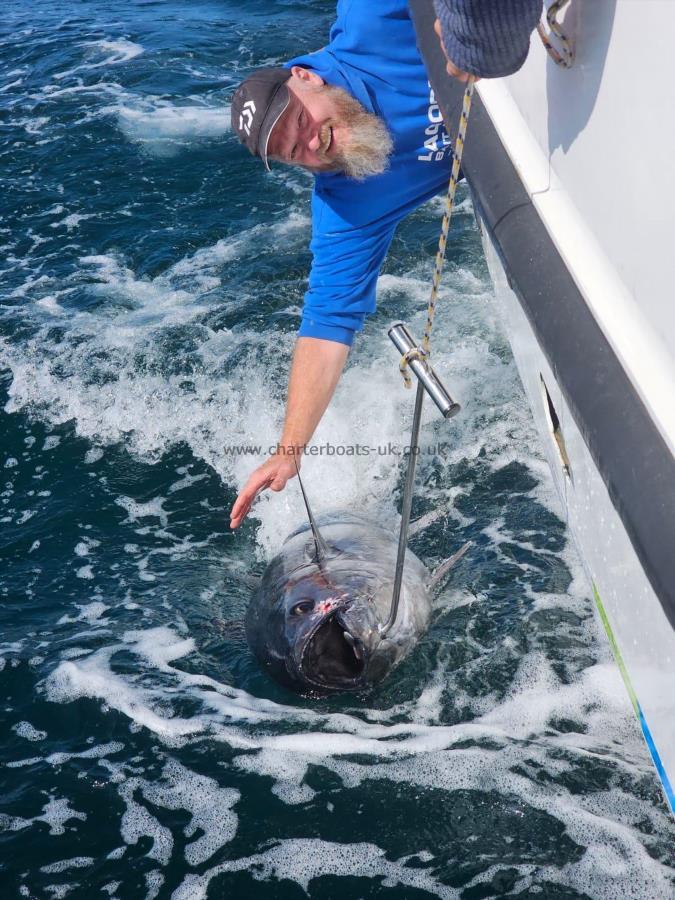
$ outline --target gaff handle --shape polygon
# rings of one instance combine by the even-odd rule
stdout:
[[[445,419],[455,416],[461,409],[460,405],[454,401],[428,362],[424,359],[414,357],[409,359],[408,364],[410,368],[442,414]],[[395,324],[389,329],[388,334],[401,356],[405,357],[411,351],[419,347],[404,323],[400,322]]]

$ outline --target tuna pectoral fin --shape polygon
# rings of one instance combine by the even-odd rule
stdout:
[[[244,574],[238,576],[241,582],[249,587],[254,590],[258,588],[262,579],[262,575],[248,574]]]
[[[473,542],[469,541],[462,546],[457,552],[438,566],[432,574],[431,581],[431,589],[435,588],[441,582],[456,563],[463,557],[470,547]]]
[[[210,632],[216,631],[230,638],[243,638],[245,634],[245,628],[242,620],[225,620],[215,617],[210,620]]]

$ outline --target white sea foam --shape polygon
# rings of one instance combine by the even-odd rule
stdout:
[[[24,129],[27,134],[36,135],[40,134],[46,125],[51,121],[51,117],[47,116],[30,116],[12,120],[9,124],[15,127]]]
[[[79,557],[87,557],[91,551],[100,545],[100,541],[86,537],[85,537],[77,543],[74,549],[75,554]]]
[[[91,465],[100,460],[104,455],[104,450],[99,447],[95,447],[88,450],[85,455],[85,461],[84,459],[86,465]]]
[[[83,46],[94,49],[97,52],[105,54],[105,58],[97,64],[101,66],[108,65],[113,65],[126,62],[136,57],[144,52],[144,48],[139,44],[124,38],[120,38],[113,40],[100,40],[86,43]]]
[[[8,768],[22,768],[40,762],[45,762],[50,765],[55,766],[61,765],[66,762],[72,759],[102,759],[109,755],[113,755],[121,751],[125,746],[119,742],[110,742],[106,744],[95,745],[87,750],[79,752],[56,752],[44,757],[34,757],[27,759],[13,761],[6,764]]]
[[[90,867],[95,862],[92,857],[81,856],[62,860],[40,867],[40,871],[47,874],[54,874],[63,872],[69,869]]]
[[[36,304],[50,314],[56,316],[62,316],[65,312],[64,308],[60,305],[54,295],[48,295],[36,301]]]
[[[177,470],[177,474],[184,476],[169,487],[169,494],[174,493],[185,489],[189,487],[193,484],[203,480],[209,477],[204,473],[197,475],[191,475],[185,467],[181,467]]]
[[[30,741],[36,742],[44,740],[47,736],[47,732],[37,729],[30,723],[26,721],[22,721],[11,727],[13,731],[15,731],[18,736]]]
[[[172,895],[172,900],[206,900],[209,882],[220,873],[246,871],[256,880],[277,882],[287,879],[297,883],[308,893],[311,880],[327,875],[381,879],[384,887],[401,886],[427,892],[440,898],[460,898],[462,892],[443,884],[424,868],[409,865],[410,855],[391,862],[386,856],[384,850],[372,843],[338,843],[320,840],[297,839],[276,841],[270,848],[251,856],[225,862],[200,875],[189,875]],[[473,883],[479,884],[483,879],[478,877]]]
[[[76,885],[72,883],[62,883],[45,886],[45,891],[55,900],[64,900],[76,887]]]
[[[74,820],[86,821],[86,814],[76,810],[71,807],[67,798],[57,798],[50,795],[48,802],[43,807],[41,815],[29,818],[0,814],[0,830],[18,831],[29,827],[38,822],[45,822],[49,827],[49,835],[61,835],[65,833],[65,825]]]
[[[232,808],[240,798],[239,792],[230,788],[220,788],[214,779],[198,774],[172,759],[164,768],[161,780],[151,782],[140,778],[128,779],[124,782],[122,795],[127,803],[128,822],[123,827],[123,836],[128,842],[135,843],[134,838],[143,831],[151,836],[158,846],[154,857],[160,861],[170,858],[173,846],[161,829],[142,812],[136,799],[130,799],[132,794],[137,798],[142,797],[156,807],[172,810],[184,809],[190,813],[191,820],[184,830],[185,837],[191,838],[200,831],[200,836],[186,844],[184,857],[190,866],[198,866],[205,862],[219,849],[234,838],[237,827],[237,817]]]
[[[96,217],[96,214],[75,213],[71,213],[62,220],[50,224],[50,228],[58,228],[65,227],[69,233],[78,227],[80,222]]]
[[[141,784],[140,778],[128,778],[119,785],[119,792],[126,805],[126,809],[121,819],[121,833],[125,842],[132,845],[137,843],[142,837],[150,837],[152,845],[147,855],[165,866],[169,863],[173,850],[173,838],[169,829],[162,825],[149,811],[146,807],[137,802],[134,798],[134,794]]]
[[[136,522],[143,519],[152,518],[157,518],[163,527],[168,526],[168,516],[163,507],[164,499],[157,497],[144,503],[137,502],[130,498],[122,496],[116,499],[116,503],[127,511],[128,515],[127,522]]]
[[[255,405],[242,407],[238,384],[241,374],[230,380],[217,375],[225,355],[245,339],[251,347],[273,345],[273,335],[233,335],[226,331],[215,332],[199,324],[204,372],[192,377],[190,391],[183,389],[184,376],[153,374],[154,363],[144,375],[136,369],[139,357],[155,357],[155,341],[162,330],[195,323],[215,302],[206,296],[220,280],[226,264],[258,239],[258,228],[230,239],[224,239],[180,261],[166,273],[153,279],[137,278],[117,257],[102,255],[83,258],[82,265],[97,279],[92,287],[105,303],[101,311],[73,313],[69,318],[69,339],[55,345],[47,336],[49,324],[23,348],[0,338],[0,357],[14,372],[8,410],[30,406],[53,422],[75,421],[77,430],[99,446],[124,440],[141,455],[153,457],[177,442],[186,441],[201,456],[224,474],[230,468],[223,456],[223,445],[245,438],[245,433],[264,418],[269,399],[263,370],[255,373],[251,384],[259,392]],[[41,278],[31,278],[17,291],[23,295],[53,288]],[[302,221],[283,221],[283,229],[302,227]],[[243,411],[246,419],[237,425]]]
[[[164,876],[160,870],[156,869],[149,872],[145,873],[145,880],[148,891],[146,895],[146,900],[155,900],[164,882]]]
[[[76,616],[63,615],[57,622],[58,625],[84,621],[91,625],[108,625],[108,620],[100,618],[109,607],[101,601],[94,601],[83,605],[75,604],[80,611]]]
[[[128,139],[143,145],[155,155],[167,156],[177,152],[181,145],[201,140],[218,138],[230,131],[230,106],[223,103],[216,106],[200,104],[178,106],[159,98],[140,98],[134,101],[126,101],[115,109],[120,129]]]
[[[304,781],[309,764],[319,764],[334,771],[348,788],[379,779],[446,790],[472,790],[519,797],[525,803],[558,819],[587,853],[561,871],[551,867],[545,876],[557,883],[573,885],[597,897],[626,896],[631,884],[653,883],[661,891],[668,883],[668,871],[651,858],[629,825],[637,811],[657,825],[657,811],[618,788],[585,796],[574,794],[558,783],[554,792],[549,781],[540,783],[534,774],[542,768],[552,776],[564,774],[574,762],[595,755],[626,772],[650,771],[615,668],[605,662],[587,668],[569,684],[561,683],[542,654],[527,656],[506,697],[471,721],[452,726],[435,724],[433,709],[447,675],[440,666],[425,694],[408,706],[367,714],[360,710],[338,714],[282,705],[257,698],[205,676],[183,671],[172,663],[195,650],[193,641],[163,628],[128,633],[117,649],[137,653],[160,679],[150,688],[113,673],[111,648],[97,651],[86,658],[62,663],[45,683],[48,697],[64,702],[83,696],[98,698],[108,706],[119,710],[172,746],[202,734],[227,743],[237,754],[234,764],[248,772],[273,778],[273,792],[287,803],[303,803],[315,794]],[[163,798],[165,805],[188,802],[177,784],[189,776],[175,769],[166,770],[164,786],[156,789],[137,780],[134,788],[149,800]],[[149,814],[132,807],[135,825],[126,832],[130,840],[141,833],[153,835],[158,847],[153,858],[164,859],[172,853],[169,838]],[[554,718],[583,719],[583,730],[558,734],[549,729]],[[187,720],[172,712],[170,706],[184,696],[202,707]],[[619,853],[624,861],[621,868],[611,866],[610,857]],[[351,761],[354,753],[370,759],[368,763]],[[201,890],[209,881],[184,884]],[[209,844],[209,849],[224,837],[222,833]]]
[[[125,97],[132,96],[115,81],[103,81],[85,85],[80,78],[77,84],[64,87],[60,87],[56,84],[50,84],[43,87],[41,91],[32,96],[33,99],[40,100],[44,99],[51,100],[70,96],[89,95],[99,95],[103,97],[113,98],[121,102]],[[86,111],[84,121],[109,113],[109,109],[102,110],[98,109]],[[64,73],[63,78],[68,74],[72,74],[73,70],[68,73]]]
[[[118,38],[84,42],[80,46],[84,49],[86,58],[84,62],[57,74],[53,77],[58,81],[69,78],[80,72],[89,71],[125,63],[144,53],[144,48],[139,44],[124,38]]]
[[[168,743],[179,743],[183,736],[204,731],[205,724],[199,716],[188,719],[174,718],[169,722],[161,715],[153,711],[153,700],[141,689],[111,671],[107,662],[117,648],[112,646],[87,657],[83,660],[62,662],[49,677],[46,685],[48,698],[58,702],[66,702],[78,697],[101,697],[105,694],[112,707],[126,714],[134,721],[165,737]]]

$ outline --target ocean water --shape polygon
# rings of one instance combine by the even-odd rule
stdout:
[[[426,413],[414,516],[442,508],[446,513],[412,544],[431,567],[469,540],[474,543],[438,598],[433,625],[414,653],[388,681],[367,696],[311,701],[286,693],[258,671],[240,627],[249,594],[245,575],[260,568],[304,515],[297,487],[260,499],[252,518],[234,534],[228,529],[228,509],[259,457],[236,450],[274,443],[282,420],[284,388],[308,267],[310,177],[281,168],[265,178],[230,135],[228,97],[248,70],[324,43],[334,6],[325,0],[194,0],[6,0],[0,25],[0,711],[0,897],[5,898],[407,898],[668,898],[673,896],[675,831],[617,671],[593,613],[588,584],[567,533],[505,337],[496,318],[469,195],[463,187],[452,231],[435,341],[435,363],[464,409],[450,424]],[[386,448],[369,456],[325,455],[307,460],[304,479],[315,510],[353,506],[396,525],[399,507],[412,399],[402,387],[385,326],[399,317],[421,332],[441,209],[437,199],[410,217],[398,232],[380,281],[378,310],[360,338],[315,443]]]

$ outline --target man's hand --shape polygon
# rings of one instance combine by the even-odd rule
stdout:
[[[236,529],[248,513],[255,498],[263,490],[268,488],[274,491],[282,491],[290,477],[297,475],[293,457],[283,453],[279,453],[272,456],[251,474],[246,484],[239,494],[232,508],[230,515],[230,528]]]
[[[468,73],[457,68],[449,57],[442,39],[441,25],[439,20],[436,18],[434,25],[434,29],[439,38],[447,62],[446,66],[446,70],[449,75],[455,78],[462,83],[467,83],[472,76]],[[481,80],[479,77],[473,76],[475,81]]]
[[[335,341],[316,338],[302,337],[297,339],[289,382],[285,424],[277,453],[254,471],[237,498],[231,512],[231,527],[236,528],[247,514],[257,494],[268,487],[275,491],[282,491],[288,480],[296,474],[295,460],[300,464],[302,450],[310,440],[332,396],[347,358],[349,349],[347,345]]]

